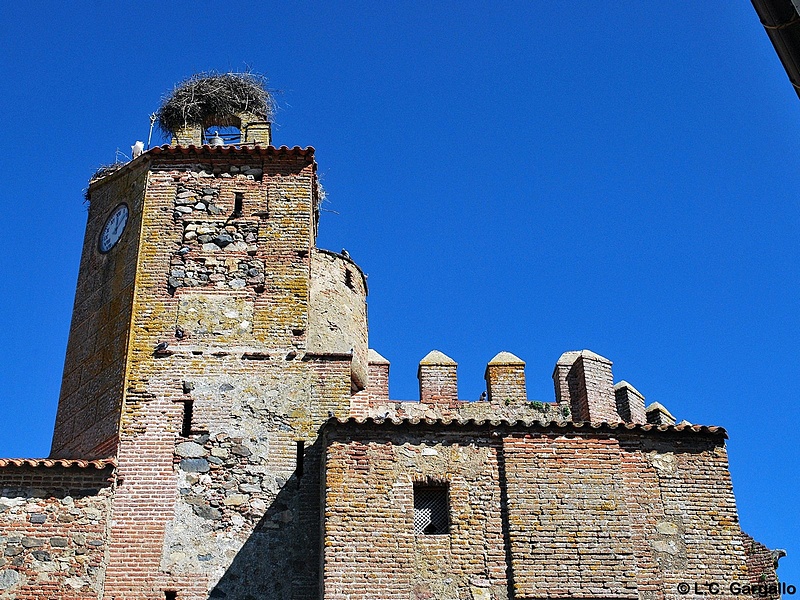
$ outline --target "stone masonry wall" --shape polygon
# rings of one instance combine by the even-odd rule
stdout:
[[[97,600],[100,596],[105,572],[107,543],[106,533],[111,501],[111,484],[112,468],[45,466],[9,466],[0,467],[0,598],[15,600]]]
[[[489,419],[514,421],[518,420],[547,422],[570,420],[570,411],[568,405],[531,401],[520,404],[510,404],[473,401],[459,401],[455,403],[425,403],[413,401],[383,400],[384,401],[373,400],[365,411],[367,417],[376,418],[401,419],[405,418],[418,419],[466,419],[485,420]]]
[[[712,429],[582,426],[567,420],[620,421],[608,360],[586,351],[565,354],[556,369],[557,404],[526,400],[523,362],[504,352],[495,357],[486,372],[490,402],[458,400],[455,362],[434,351],[420,365],[421,403],[388,400],[388,363],[376,354],[368,366],[365,278],[348,257],[315,248],[319,200],[313,149],[161,147],[91,185],[90,213],[53,450],[55,456],[118,454],[112,494],[111,469],[0,467],[0,549],[0,597],[137,600],[229,598],[314,599],[375,599],[601,597],[671,600],[680,580],[753,580],[766,555],[752,544],[748,555],[738,525],[721,431]],[[415,533],[415,486],[447,489],[448,533]],[[98,232],[120,201],[130,206],[129,222],[118,245],[105,255],[97,251]],[[339,422],[352,414],[373,420]]]
[[[355,389],[364,389],[367,385],[367,354],[368,350],[367,333],[366,281],[361,271],[353,261],[332,252],[314,249],[311,256],[311,278],[308,347],[309,352],[323,352],[343,354],[353,353],[353,381]]]
[[[344,412],[349,400],[350,386],[349,361],[284,361],[275,365],[265,361],[243,361],[238,357],[228,360],[227,374],[215,377],[203,376],[193,378],[191,394],[197,433],[176,437],[173,458],[177,490],[174,515],[165,528],[160,573],[187,598],[204,597],[210,588],[220,597],[245,597],[252,594],[273,598],[314,598],[318,591],[319,535],[319,454],[315,444],[316,428],[312,423],[323,421],[329,412]],[[298,442],[302,442],[302,464],[298,463]]]

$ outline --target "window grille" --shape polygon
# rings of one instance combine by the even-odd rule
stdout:
[[[447,486],[414,485],[414,527],[416,535],[428,535],[447,534],[449,530],[449,509],[448,490]]]

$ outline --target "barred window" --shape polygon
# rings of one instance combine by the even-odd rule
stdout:
[[[414,527],[416,535],[436,535],[449,533],[449,500],[448,487],[444,485],[414,485]]]

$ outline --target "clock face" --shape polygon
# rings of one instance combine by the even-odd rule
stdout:
[[[99,242],[99,248],[100,252],[105,253],[111,250],[119,240],[126,226],[129,213],[128,208],[126,204],[121,204],[116,207],[108,218],[101,232]]]

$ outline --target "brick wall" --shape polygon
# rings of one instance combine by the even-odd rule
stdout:
[[[737,523],[722,430],[680,427],[662,431],[646,425],[635,430],[598,427],[587,429],[569,424],[558,425],[460,424],[367,421],[363,426],[352,420],[345,423],[329,422],[325,434],[325,512],[324,569],[326,598],[421,598],[444,597],[508,598],[510,588],[518,598],[552,597],[679,598],[677,584],[684,581],[747,581],[750,576],[742,534]],[[449,483],[451,532],[443,537],[413,533],[413,483],[432,480]]]
[[[611,366],[612,362],[606,358],[588,350],[566,352],[558,359],[553,375],[557,403],[563,404],[569,403],[573,421],[580,421],[613,423],[623,421],[617,410],[617,401],[614,390]]]
[[[645,455],[649,466],[648,472],[657,475],[664,520],[663,524],[656,524],[657,532],[664,538],[651,540],[649,544],[661,569],[665,592],[673,592],[679,582],[686,580],[726,582],[745,579],[747,575],[744,550],[731,482],[726,451],[723,444],[697,438],[685,440],[678,447],[672,440],[657,438],[638,442],[639,450]],[[709,555],[716,558],[712,561],[708,560]]]
[[[73,311],[51,453],[53,457],[103,458],[114,454],[123,392],[127,346],[131,315],[147,161],[143,159],[90,186],[90,203]],[[120,203],[128,204],[129,216],[124,233],[115,247],[106,254],[99,252],[99,238],[108,217]]]
[[[430,434],[424,441],[404,431],[391,435],[378,430],[372,433],[355,434],[352,441],[333,436],[325,448],[325,515],[324,598],[337,600],[477,597],[465,594],[491,593],[493,597],[504,597],[506,588],[500,489],[497,485],[497,464],[495,449],[487,441],[450,440],[440,445],[442,435]],[[446,535],[414,535],[414,483],[448,481],[451,502],[450,533]]]
[[[390,362],[383,357],[374,350],[370,349],[368,361],[369,366],[368,373],[368,385],[367,394],[370,402],[389,401],[389,376]]]
[[[118,456],[115,485],[86,483],[89,471],[33,469],[3,487],[0,584],[20,598],[34,597],[34,581],[55,598],[104,598],[161,600],[171,591],[181,599],[266,597],[283,600],[321,596],[344,599],[564,597],[671,598],[682,577],[753,577],[765,554],[752,544],[747,554],[738,527],[721,432],[708,430],[600,427],[602,421],[642,420],[643,397],[615,397],[609,360],[587,351],[565,353],[555,368],[556,404],[527,400],[523,361],[505,352],[486,367],[488,402],[458,400],[455,361],[434,350],[419,363],[420,402],[389,401],[387,360],[367,350],[365,279],[350,258],[315,249],[319,202],[313,149],[158,148],[90,186],[91,206],[52,455]],[[414,534],[414,485],[445,484],[450,504],[450,532],[437,535]],[[121,242],[107,254],[97,252],[97,237],[110,211],[124,200],[131,211]],[[336,424],[347,416],[428,419],[431,423]],[[543,422],[590,420],[594,427]],[[544,423],[512,426],[497,419]],[[317,436],[328,421],[326,443]],[[479,420],[448,424],[437,419]]]
[[[433,350],[420,361],[418,372],[420,395],[420,402],[428,404],[453,404],[458,402],[457,381],[457,363],[439,351]]]
[[[486,388],[488,401],[500,404],[510,405],[514,404],[518,405],[527,402],[527,395],[525,379],[525,362],[508,352],[500,352],[488,363],[485,373]]]
[[[519,598],[544,596],[577,597],[596,595],[619,598],[636,598],[634,553],[630,520],[625,503],[625,489],[619,476],[621,457],[617,440],[603,436],[521,435],[505,436],[502,447],[507,486],[510,539],[515,589]]]
[[[571,420],[569,402],[553,403],[529,400],[526,392],[524,362],[509,352],[500,352],[488,363],[485,373],[487,392],[481,399],[457,399],[457,363],[439,351],[432,351],[420,361],[418,375],[420,382],[420,401],[389,400],[389,362],[374,350],[369,350],[369,377],[367,389],[353,396],[350,415],[359,418],[367,417],[380,418],[473,419],[483,420],[488,419],[555,421]]]
[[[778,590],[780,583],[776,572],[778,560],[786,554],[783,550],[772,551],[762,544],[743,532],[743,541],[746,557],[749,583],[759,587],[758,592],[752,594],[764,598],[779,599],[781,595]]]
[[[614,392],[616,401],[617,411],[621,419],[627,422],[640,423],[648,423],[645,408],[645,399],[643,395],[630,384],[624,380],[614,385]]]
[[[544,402],[527,398],[524,361],[508,352],[499,352],[487,365],[485,373],[486,393],[479,399],[457,399],[457,363],[439,351],[431,351],[419,363],[420,401],[389,400],[388,385],[389,361],[370,349],[369,376],[365,393],[354,394],[351,411],[353,417],[410,418],[504,419],[509,420],[570,421],[647,423],[655,405],[668,414],[657,402],[651,405],[649,414],[645,409],[643,395],[625,380],[613,385],[611,361],[588,350],[566,352],[559,359],[554,370],[555,402]],[[669,420],[659,419],[659,423],[674,424],[674,417]]]

